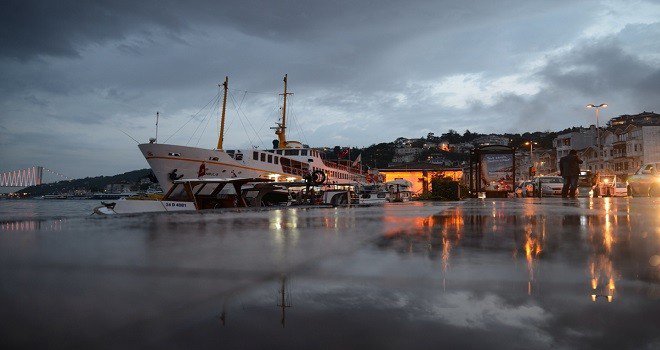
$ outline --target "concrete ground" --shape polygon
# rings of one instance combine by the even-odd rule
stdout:
[[[268,211],[140,215],[103,218],[70,218],[0,223],[0,344],[5,348],[295,348],[394,348],[659,349],[660,342],[660,201],[650,198],[607,198],[568,200],[531,198],[438,203],[393,204],[382,207],[326,209],[281,209]]]

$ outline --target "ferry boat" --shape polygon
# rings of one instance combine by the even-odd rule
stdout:
[[[310,173],[321,172],[325,174],[326,183],[342,181],[364,182],[365,175],[360,166],[356,167],[323,159],[321,152],[312,148],[304,147],[301,142],[288,140],[286,136],[287,129],[286,118],[287,96],[291,94],[287,89],[287,74],[283,78],[284,86],[282,111],[280,120],[274,128],[277,139],[273,141],[274,149],[257,149],[227,150],[223,148],[225,118],[228,84],[228,76],[223,83],[224,93],[221,113],[220,130],[217,147],[212,149],[157,143],[157,139],[151,139],[149,143],[140,144],[139,148],[149,164],[163,191],[167,192],[177,179],[194,177],[201,178],[264,178],[276,181],[301,181]]]

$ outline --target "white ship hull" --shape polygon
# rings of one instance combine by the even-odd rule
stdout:
[[[268,178],[278,181],[302,181],[305,174],[321,169],[326,175],[326,183],[353,181],[364,182],[364,175],[357,169],[324,161],[317,151],[311,149],[243,150],[230,150],[224,151],[176,145],[149,143],[139,145],[140,150],[149,164],[163,191],[167,192],[172,185],[175,178],[182,176],[188,178],[223,177]]]

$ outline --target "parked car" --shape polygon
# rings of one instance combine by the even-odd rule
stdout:
[[[627,188],[629,196],[654,196],[652,197],[660,196],[660,163],[648,163],[641,166],[636,173],[628,178],[628,184]]]
[[[616,182],[611,188],[609,194],[611,196],[619,197],[623,197],[628,196],[628,193],[627,184],[623,182]]]
[[[600,175],[597,179],[593,192],[595,197],[601,196],[603,197],[614,196],[616,191],[615,184],[619,183],[616,175]]]
[[[561,192],[563,185],[563,181],[562,177],[556,176],[542,176],[534,179],[533,182],[534,196],[540,197],[561,196]]]

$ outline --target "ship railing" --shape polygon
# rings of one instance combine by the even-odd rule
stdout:
[[[347,166],[339,164],[323,159],[323,163],[327,166],[333,168],[349,172],[362,174],[362,172],[361,167],[357,167]]]

